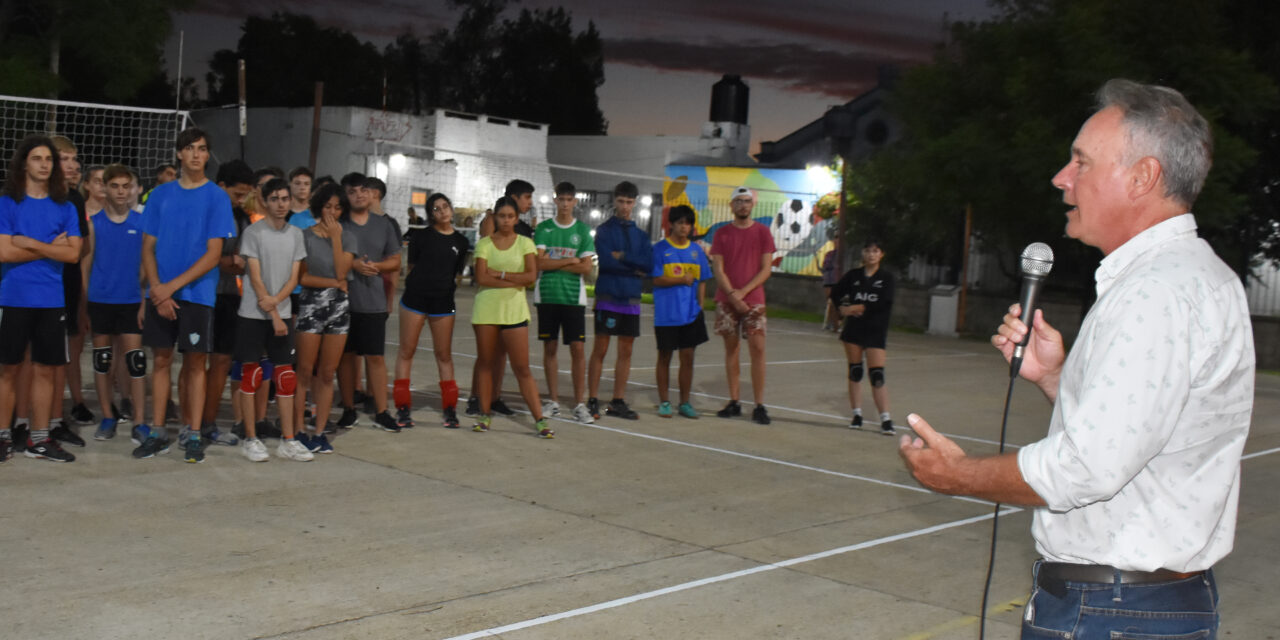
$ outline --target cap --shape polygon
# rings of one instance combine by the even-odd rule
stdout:
[[[744,186],[739,186],[733,193],[731,199],[735,199],[742,196],[750,197],[754,202],[755,198],[754,193],[748,188]]]

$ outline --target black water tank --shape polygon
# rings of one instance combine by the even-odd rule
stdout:
[[[710,122],[732,122],[747,125],[749,98],[749,88],[742,80],[740,76],[735,74],[724,74],[721,80],[713,85],[710,113]]]

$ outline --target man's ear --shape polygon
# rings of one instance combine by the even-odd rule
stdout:
[[[1136,161],[1130,169],[1128,189],[1130,198],[1137,199],[1147,195],[1159,187],[1162,182],[1163,169],[1158,160],[1151,156],[1145,156]]]

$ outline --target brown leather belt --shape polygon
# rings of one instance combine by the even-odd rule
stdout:
[[[1074,582],[1104,584],[1114,584],[1118,574],[1120,584],[1137,584],[1175,581],[1201,575],[1204,571],[1186,572],[1177,572],[1165,569],[1160,569],[1153,571],[1140,571],[1120,570],[1108,565],[1086,565],[1046,562],[1042,562],[1039,568],[1037,582],[1041,587],[1051,591],[1061,589],[1063,582]]]

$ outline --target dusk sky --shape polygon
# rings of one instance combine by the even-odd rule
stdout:
[[[776,140],[821,115],[828,107],[848,101],[874,85],[879,65],[894,62],[905,65],[927,61],[945,34],[944,21],[978,20],[993,14],[985,0],[896,0],[890,3],[867,0],[723,0],[573,1],[527,0],[508,9],[562,6],[571,11],[578,31],[592,20],[605,42],[605,82],[598,94],[612,135],[658,134],[695,136],[708,116],[711,86],[725,73],[741,74],[752,92],[749,113],[754,152],[762,140]],[[195,77],[202,90],[210,56],[219,48],[235,49],[244,16],[282,11],[311,14],[321,25],[342,27],[381,48],[408,28],[421,35],[455,24],[459,14],[441,0],[370,0],[356,5],[343,0],[197,0],[190,11],[178,14],[165,56],[172,71],[178,57],[178,30],[185,30],[183,75]]]

